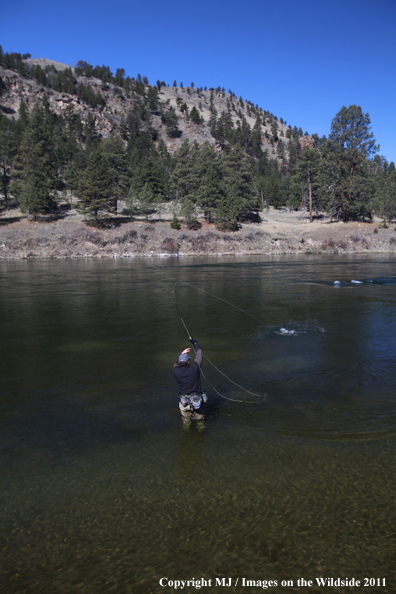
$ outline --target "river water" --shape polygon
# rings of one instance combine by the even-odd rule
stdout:
[[[0,341],[0,591],[10,593],[141,593],[174,591],[159,584],[159,580],[212,579],[212,586],[201,591],[263,592],[260,586],[241,587],[241,580],[278,580],[277,592],[333,591],[316,585],[317,577],[376,579],[367,588],[339,588],[334,591],[395,592],[396,488],[396,258],[378,255],[356,256],[164,258],[146,260],[1,262]],[[204,375],[221,396],[210,387],[206,421],[185,426],[181,420],[172,365],[180,351],[190,345],[171,296],[174,282],[190,283],[248,312],[241,311],[185,284],[175,286],[178,307],[188,328],[219,371],[204,362]],[[299,577],[315,581],[311,588],[296,587]],[[215,587],[215,579],[232,578],[231,587]],[[230,382],[223,374],[257,395],[247,394]],[[293,581],[293,587],[281,587],[282,580]],[[197,591],[191,584],[184,592]]]

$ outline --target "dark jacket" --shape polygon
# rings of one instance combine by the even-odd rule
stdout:
[[[173,373],[179,385],[179,393],[182,394],[189,395],[193,393],[201,393],[200,370],[203,359],[203,353],[201,348],[197,342],[193,344],[195,351],[195,358],[194,362],[187,365],[181,365],[176,362],[173,367]]]

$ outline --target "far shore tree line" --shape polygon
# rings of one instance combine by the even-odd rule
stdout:
[[[343,107],[332,120],[329,137],[313,135],[310,146],[301,147],[302,131],[289,127],[284,138],[278,137],[276,118],[248,105],[257,118],[252,130],[241,112],[241,122],[235,126],[227,111],[218,116],[213,103],[213,94],[224,90],[211,90],[211,119],[208,124],[217,144],[189,142],[187,138],[171,156],[164,140],[152,124],[153,113],[161,114],[168,139],[178,135],[176,110],[158,102],[158,91],[163,81],[152,87],[142,79],[139,97],[131,111],[122,120],[118,131],[103,139],[97,132],[94,119],[90,113],[84,123],[70,106],[62,117],[53,113],[46,96],[29,111],[25,103],[21,102],[18,118],[8,117],[0,112],[0,199],[5,209],[17,201],[22,211],[35,216],[49,211],[61,200],[70,200],[83,213],[94,218],[117,211],[117,201],[124,201],[129,214],[161,212],[164,203],[170,203],[175,213],[173,224],[177,228],[177,216],[182,216],[191,229],[197,224],[198,209],[221,230],[237,230],[243,217],[269,206],[309,210],[312,219],[315,213],[324,212],[331,217],[345,221],[363,219],[370,220],[374,214],[390,221],[396,218],[396,166],[379,155],[369,116],[358,106]],[[278,157],[270,160],[262,146],[261,125],[265,117],[272,117],[272,140]],[[191,110],[188,115],[191,122],[198,126],[202,125],[202,117]],[[187,118],[188,107],[180,101],[177,105]],[[81,73],[90,66],[81,62]],[[241,110],[242,100],[233,108]],[[118,78],[123,81],[125,73],[118,74]],[[0,58],[4,65],[4,53]]]

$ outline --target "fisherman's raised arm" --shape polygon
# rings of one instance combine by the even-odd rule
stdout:
[[[187,348],[182,351],[181,355],[188,354],[191,350],[191,348]],[[174,368],[178,366],[180,361],[179,362],[180,357],[179,355],[173,367]],[[187,358],[190,359],[190,357]]]
[[[195,358],[194,362],[196,362],[200,368],[201,368],[203,360],[203,352],[197,340],[191,337],[190,338],[190,342],[193,344],[195,352]]]

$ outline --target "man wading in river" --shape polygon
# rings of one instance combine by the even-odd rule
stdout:
[[[183,417],[189,419],[202,420],[204,417],[204,404],[207,400],[206,392],[201,391],[200,373],[203,357],[202,349],[194,338],[190,337],[190,341],[194,347],[195,351],[195,359],[190,367],[191,358],[188,354],[192,348],[187,348],[179,355],[177,360],[173,367],[173,373],[179,385],[180,400],[179,405],[180,410]]]

